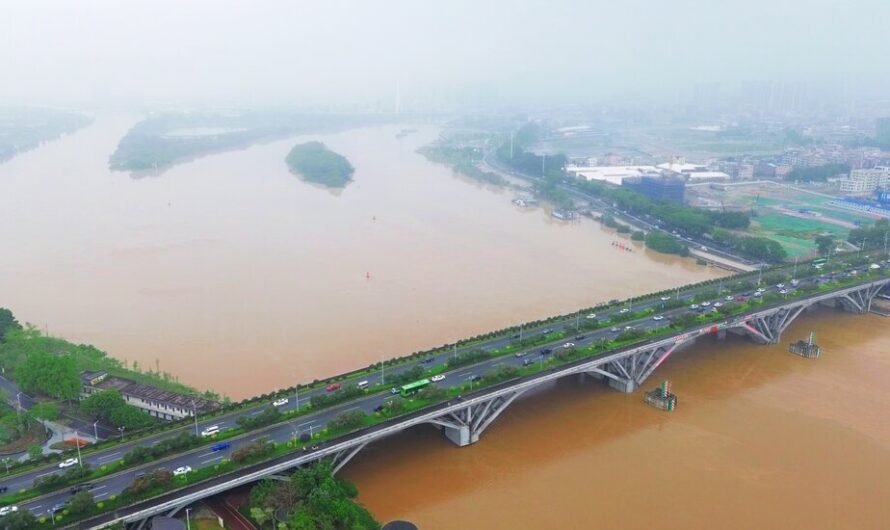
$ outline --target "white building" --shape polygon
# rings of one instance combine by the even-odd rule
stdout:
[[[640,177],[644,175],[658,175],[659,171],[653,166],[567,166],[566,171],[577,176],[582,177],[589,181],[594,180],[606,182],[616,185],[621,185],[624,179],[631,177]]]
[[[103,371],[87,372],[81,372],[81,379],[83,386],[82,399],[94,393],[109,390],[117,390],[128,404],[135,406],[152,416],[167,420],[175,420],[209,411],[218,408],[218,403],[206,399],[164,390],[127,379],[110,375]]]
[[[680,157],[674,157],[670,162],[659,164],[655,167],[671,175],[684,177],[689,182],[697,181],[701,182],[706,181],[721,181],[730,179],[730,175],[721,171],[712,171],[705,165],[686,162],[684,158]]]
[[[848,177],[839,180],[840,190],[845,193],[856,194],[868,194],[872,193],[878,189],[890,186],[890,167],[877,167],[868,169],[853,169]]]

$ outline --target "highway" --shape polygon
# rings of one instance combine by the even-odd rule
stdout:
[[[163,467],[170,470],[187,465],[195,469],[212,465],[229,456],[235,450],[262,438],[277,442],[283,442],[305,433],[317,431],[338,415],[349,410],[360,410],[369,414],[390,399],[401,399],[383,391],[297,418],[286,423],[265,427],[228,440],[232,446],[221,451],[211,451],[212,441],[201,447],[163,459],[128,469],[94,481],[92,492],[97,501],[118,494],[132,482],[137,474]],[[572,333],[570,337],[532,348],[523,356],[512,355],[490,359],[445,373],[446,379],[436,384],[446,387],[465,385],[472,376],[481,375],[501,365],[521,366],[525,362],[539,362],[543,360],[542,350],[570,341],[580,347],[606,339],[612,339],[626,326],[645,329],[670,325],[672,316],[690,311],[688,304],[676,309],[663,310],[666,300],[656,298],[638,303],[631,307],[614,308],[597,314],[597,318],[606,318],[618,312],[656,308],[656,314],[664,318],[656,320],[654,315],[591,332]],[[186,430],[195,431],[194,425],[140,439],[84,456],[83,460],[94,468],[117,461],[129,450],[137,446],[149,446],[164,438],[172,437]],[[70,492],[67,488],[20,504],[18,508],[30,510],[37,516],[48,515],[51,508],[70,499]],[[221,430],[237,427],[237,418],[243,415],[256,415],[273,406],[267,403],[197,423],[197,431],[216,424]],[[35,478],[62,472],[57,466],[49,466],[0,481],[0,486],[6,486],[10,492],[31,487]],[[570,318],[525,332],[523,338],[565,328],[574,331],[576,323],[589,315],[579,315],[575,318]],[[444,365],[451,354],[440,354],[387,371],[386,376],[401,372],[419,364],[428,368]],[[515,335],[495,338],[485,343],[457,349],[457,353],[480,347],[489,350],[504,348],[516,339]],[[703,291],[715,291],[716,285],[710,285],[679,293],[679,299],[688,301]],[[356,377],[341,384],[355,384],[359,379],[366,380],[373,387],[385,375],[378,372],[372,376]],[[309,397],[327,392],[322,388],[300,394],[300,405],[307,406]],[[817,284],[829,280],[816,277],[801,279],[800,286]],[[724,303],[742,293],[732,292],[710,301]],[[291,410],[297,405],[292,394],[287,403],[279,410]],[[799,271],[811,275],[812,269]],[[187,484],[187,477],[177,479]],[[726,284],[735,282],[731,278]]]

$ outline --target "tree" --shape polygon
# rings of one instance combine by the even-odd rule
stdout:
[[[88,490],[81,490],[73,496],[71,498],[68,505],[68,509],[72,515],[87,513],[95,507],[95,501],[93,496]]]
[[[48,420],[52,421],[57,419],[59,416],[58,406],[53,403],[37,403],[28,411],[31,417],[41,420]]]
[[[66,355],[51,355],[41,350],[28,355],[24,362],[15,370],[15,378],[25,391],[39,392],[59,399],[72,400],[80,396],[81,384],[73,359]]]
[[[30,530],[38,527],[38,522],[34,515],[29,510],[21,509],[4,516],[2,520],[4,530]]]
[[[250,512],[250,516],[261,528],[268,521],[270,521],[271,517],[263,508],[255,507],[251,507]]]
[[[39,458],[43,455],[43,450],[42,446],[38,445],[32,445],[28,447],[28,451],[29,459],[33,460]]]
[[[0,307],[0,342],[4,342],[4,338],[5,334],[8,329],[21,329],[20,325],[15,318],[12,312],[8,309]]]
[[[116,390],[107,390],[93,393],[81,401],[80,406],[82,411],[94,418],[108,422],[117,427],[123,426],[132,431],[146,427],[154,422],[151,417],[135,407],[126,403],[120,392]]]
[[[818,248],[819,255],[827,255],[835,245],[835,242],[833,237],[829,235],[820,235],[815,237],[815,242]]]

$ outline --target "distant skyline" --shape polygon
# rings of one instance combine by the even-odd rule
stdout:
[[[645,99],[669,102],[693,97],[702,86],[716,86],[721,94],[743,93],[745,84],[783,83],[809,85],[826,98],[877,99],[890,85],[890,72],[883,67],[890,44],[890,36],[882,24],[890,18],[890,3],[877,0],[756,0],[711,2],[704,0],[630,0],[625,2],[466,0],[443,2],[334,0],[246,2],[218,1],[159,1],[140,3],[85,0],[77,2],[23,1],[6,3],[0,25],[0,65],[4,74],[0,98],[10,104],[146,108],[207,105],[263,106],[276,105],[330,105],[393,109],[398,98],[403,109],[469,104],[547,105]]]

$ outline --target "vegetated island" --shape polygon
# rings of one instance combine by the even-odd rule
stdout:
[[[291,172],[309,182],[316,183],[333,188],[344,188],[352,179],[354,169],[347,159],[341,155],[330,150],[322,142],[310,142],[297,145],[287,154],[286,162]]]
[[[243,112],[196,112],[164,113],[151,116],[136,124],[121,140],[108,162],[111,170],[153,174],[159,173],[177,164],[211,154],[245,148],[254,144],[276,140],[299,134],[334,132],[365,125],[379,123],[384,119],[375,115],[320,113],[307,113],[283,111],[247,111]]]
[[[33,149],[47,142],[57,139],[65,134],[69,134],[89,124],[92,120],[86,116],[79,114],[45,109],[25,108],[0,108],[0,163],[4,162],[23,152]]]

